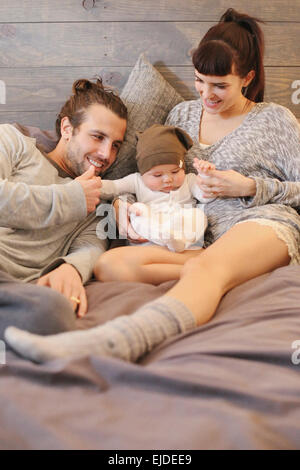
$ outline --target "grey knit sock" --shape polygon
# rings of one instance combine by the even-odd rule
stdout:
[[[142,356],[167,339],[196,327],[196,322],[194,316],[183,303],[169,296],[164,296],[145,305],[131,315],[119,317],[103,325],[87,330],[75,331],[48,336],[41,336],[32,334],[14,327],[7,328],[4,335],[7,343],[17,352],[23,356],[36,362],[45,362],[52,359],[64,357],[80,357],[88,355],[99,355],[116,357],[128,361],[135,362]]]

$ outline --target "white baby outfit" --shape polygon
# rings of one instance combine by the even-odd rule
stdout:
[[[207,219],[199,203],[196,208],[196,199],[202,204],[213,200],[204,198],[196,180],[197,176],[192,173],[187,174],[181,187],[168,193],[160,191],[153,191],[146,186],[143,181],[140,173],[135,173],[118,180],[102,180],[101,199],[112,199],[114,196],[129,193],[135,194],[138,202],[132,206],[140,210],[141,215],[131,214],[131,223],[134,229],[139,235],[153,243],[163,246],[167,246],[170,250],[180,252],[189,249],[199,249],[203,243],[204,233],[207,226]]]

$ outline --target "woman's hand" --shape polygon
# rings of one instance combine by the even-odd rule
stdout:
[[[254,196],[256,193],[256,184],[254,180],[239,173],[233,170],[219,170],[207,168],[201,164],[202,160],[194,159],[194,166],[198,173],[198,183],[200,188],[203,192],[203,196],[208,198],[215,197],[245,197]]]
[[[115,210],[115,217],[119,232],[120,235],[127,238],[130,241],[134,243],[142,243],[148,241],[140,237],[135,231],[134,231],[130,221],[130,215],[131,209],[130,211],[131,204],[120,199],[118,199],[114,202],[113,206]],[[140,214],[135,214],[138,215]]]
[[[39,278],[37,285],[49,287],[59,292],[66,297],[71,304],[73,309],[77,314],[78,317],[83,317],[87,311],[87,299],[85,289],[78,271],[71,265],[67,263],[63,263],[57,268]]]

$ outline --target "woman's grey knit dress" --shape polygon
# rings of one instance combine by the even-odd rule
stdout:
[[[255,219],[256,222],[273,227],[278,237],[286,242],[291,258],[291,263],[300,263],[300,217],[296,211],[300,212],[300,127],[295,117],[287,108],[273,103],[259,103],[255,105],[238,128],[214,144],[204,149],[199,146],[199,128],[202,112],[201,99],[180,103],[170,113],[165,124],[181,127],[190,135],[194,142],[192,149],[188,152],[186,164],[187,172],[194,171],[192,164],[194,157],[213,162],[218,170],[234,170],[246,176],[251,176],[256,181],[257,191],[255,197],[243,198],[218,198],[203,207],[208,218],[209,226],[206,233],[206,247],[237,223]]]

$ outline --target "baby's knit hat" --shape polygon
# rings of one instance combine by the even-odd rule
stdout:
[[[187,133],[178,127],[155,124],[143,132],[139,132],[136,134],[137,140],[137,153],[136,157],[138,170],[142,174],[148,171],[155,166],[166,164],[175,164],[184,169],[184,159],[186,152],[193,146],[193,141]]]

